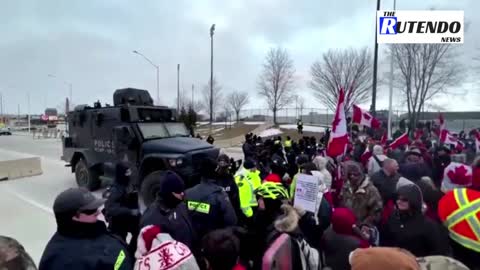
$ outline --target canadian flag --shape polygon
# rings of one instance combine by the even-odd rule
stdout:
[[[464,164],[455,162],[451,162],[444,170],[443,178],[441,188],[442,192],[447,192],[455,188],[469,187],[472,183],[472,167]]]
[[[327,149],[327,155],[331,157],[336,157],[345,153],[348,144],[347,123],[345,113],[345,96],[343,88],[341,88],[340,91],[336,110],[334,119],[332,123],[332,130],[328,144]]]
[[[480,153],[480,133],[479,131],[475,129],[474,131],[475,139],[476,152],[477,154]]]
[[[383,146],[386,146],[388,137],[388,132],[385,130],[381,138],[380,144]]]
[[[444,144],[450,144],[455,146],[456,148],[458,144],[458,139],[451,134],[447,129],[442,129],[440,135],[440,142]]]
[[[444,130],[446,127],[443,115],[441,112],[439,115],[439,124],[440,130]]]
[[[391,143],[390,143],[388,147],[392,149],[395,149],[399,147],[404,145],[408,145],[410,142],[410,140],[408,136],[408,134],[407,132],[403,134]]]
[[[379,128],[381,126],[381,122],[377,119],[372,116],[368,111],[362,109],[356,105],[353,105],[353,113],[352,122],[358,124],[369,127],[375,129]]]
[[[372,158],[372,152],[370,152],[369,147],[366,147],[366,148],[363,154],[361,155],[360,160],[363,166],[364,165],[366,167],[370,158],[371,156]]]

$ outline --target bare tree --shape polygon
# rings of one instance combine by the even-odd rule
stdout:
[[[344,88],[345,92],[345,107],[347,113],[354,104],[364,103],[369,100],[371,94],[372,80],[371,55],[366,47],[362,49],[330,50],[322,55],[322,61],[317,61],[312,64],[311,69],[312,79],[309,84],[319,102],[333,111],[335,111],[339,95],[340,88]]]
[[[259,77],[258,82],[259,95],[263,96],[266,100],[270,110],[273,112],[273,118],[274,124],[277,124],[277,111],[281,109],[291,101],[291,94],[295,86],[295,81],[294,77],[295,71],[293,61],[286,50],[279,48],[272,49],[268,52],[263,65],[263,70]]]
[[[221,87],[218,83],[214,77],[213,82],[213,109],[212,116],[213,114],[213,119],[215,119],[215,114],[219,108],[218,108],[222,102],[223,97],[222,96],[221,91]],[[207,85],[205,85],[202,91],[202,102],[203,106],[202,107],[206,109],[207,115],[210,115],[210,97],[211,93],[210,88],[210,80]]]
[[[415,128],[421,113],[425,105],[434,98],[440,95],[448,93],[449,86],[458,85],[458,80],[462,67],[457,59],[457,55],[452,45],[446,44],[394,44],[390,48],[393,52],[397,77],[395,82],[397,87],[402,91],[402,97],[405,98],[408,110],[409,122],[410,131]]]
[[[248,104],[249,100],[249,96],[247,92],[240,92],[234,91],[229,94],[228,98],[228,102],[232,110],[235,111],[236,121],[238,123],[239,119],[240,112],[244,106]]]

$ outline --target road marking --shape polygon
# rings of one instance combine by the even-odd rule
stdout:
[[[36,207],[52,215],[54,214],[52,209],[41,204],[15,191],[10,188],[7,188],[6,191],[20,199],[35,207]]]

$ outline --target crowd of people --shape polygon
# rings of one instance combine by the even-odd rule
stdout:
[[[480,269],[480,178],[474,171],[479,162],[475,160],[471,166],[455,155],[465,154],[445,145],[432,144],[433,139],[427,136],[392,149],[390,142],[381,142],[369,137],[354,136],[344,155],[334,158],[326,156],[325,149],[329,135],[328,130],[322,138],[304,137],[296,141],[289,137],[263,138],[247,133],[243,146],[244,160],[239,164],[223,153],[216,160],[205,158],[200,167],[201,182],[190,187],[176,172],[166,171],[156,174],[159,186],[155,201],[141,214],[138,207],[138,195],[127,186],[132,174],[128,164],[120,163],[116,165],[115,183],[104,199],[97,198],[87,190],[75,188],[64,191],[55,200],[53,209],[57,223],[57,231],[46,246],[39,266],[39,270],[128,269],[200,269],[217,270],[264,269],[268,263],[263,256],[281,236],[289,236],[288,256],[280,258],[288,261],[289,269],[344,269],[365,270],[390,269]],[[302,174],[313,176],[318,182],[319,189],[314,212],[308,211],[295,204],[297,181]],[[102,212],[106,222],[99,219]]]

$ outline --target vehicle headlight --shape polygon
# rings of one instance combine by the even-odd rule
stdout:
[[[181,158],[178,158],[174,159],[169,159],[168,162],[169,160],[169,165],[172,167],[182,166],[183,164],[183,159]]]

